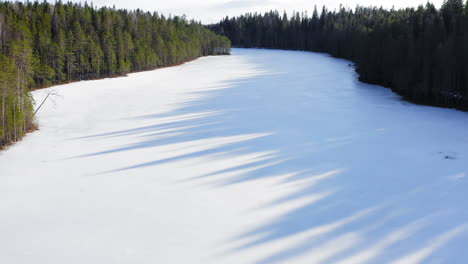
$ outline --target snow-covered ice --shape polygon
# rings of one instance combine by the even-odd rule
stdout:
[[[468,113],[447,109],[416,105],[403,101],[388,89],[360,83],[348,62],[317,53],[285,51],[233,49],[233,56],[205,57],[181,66],[134,74],[120,78],[80,82],[33,92],[38,103],[53,88],[60,96],[45,104],[38,117],[40,130],[29,135],[21,142],[0,154],[0,263],[10,264],[199,263],[468,263]]]

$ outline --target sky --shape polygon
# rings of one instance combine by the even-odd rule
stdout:
[[[263,12],[271,10],[285,11],[289,13],[296,11],[300,12],[307,11],[311,14],[315,4],[320,10],[323,5],[327,6],[331,10],[337,8],[342,4],[346,7],[354,8],[358,4],[362,6],[382,6],[388,9],[395,5],[395,8],[417,6],[421,4],[425,4],[428,0],[395,0],[391,1],[385,0],[305,0],[197,0],[199,1],[182,0],[88,0],[88,3],[92,2],[96,6],[116,6],[116,8],[136,9],[139,8],[148,11],[156,11],[165,15],[173,14],[174,15],[185,15],[190,19],[194,19],[206,24],[210,23],[214,23],[227,16],[235,16],[250,12]],[[440,7],[443,0],[430,0],[436,7]],[[72,0],[72,2],[84,2],[84,0]],[[48,0],[52,3],[56,0]]]

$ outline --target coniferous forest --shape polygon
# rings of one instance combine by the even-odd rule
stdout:
[[[405,98],[417,103],[456,108],[468,110],[468,1],[464,4],[462,0],[446,0],[440,9],[429,3],[418,8],[392,9],[358,7],[353,10],[342,7],[334,11],[330,11],[325,7],[319,12],[316,7],[312,14],[304,13],[294,13],[293,17],[273,11],[263,14],[248,14],[234,18],[227,17],[218,24],[210,25],[209,28],[228,37],[234,46],[268,48],[325,52],[335,56],[353,61],[361,81],[390,87]]]
[[[87,4],[82,5],[78,4],[57,2],[52,4],[45,2],[0,2],[0,102],[1,106],[0,121],[0,147],[17,140],[29,130],[34,128],[34,120],[33,103],[29,91],[33,89],[73,81],[121,75],[134,71],[139,71],[180,64],[201,56],[211,55],[228,54],[230,50],[230,41],[225,37],[217,35],[204,27],[200,23],[176,16],[167,18],[159,14],[140,11],[118,10],[114,8],[95,8]]]
[[[151,69],[179,64],[201,56],[225,54],[229,53],[231,42],[235,46],[269,48],[323,52],[353,61],[362,81],[389,87],[409,100],[419,103],[468,110],[468,0],[446,0],[440,9],[429,3],[418,8],[392,9],[357,7],[353,10],[342,7],[331,12],[324,6],[320,11],[315,8],[312,13],[295,13],[290,17],[275,10],[264,14],[247,14],[239,17],[223,19],[220,23],[204,27],[200,23],[176,16],[167,18],[157,13],[144,12],[140,10],[131,11],[112,8],[97,8],[87,4],[32,2],[0,2],[0,101],[1,105],[0,122],[0,147],[18,139],[34,126],[33,102],[29,90],[72,81],[122,75],[131,72]]]

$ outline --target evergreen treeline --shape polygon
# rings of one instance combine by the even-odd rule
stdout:
[[[296,13],[290,18],[285,14],[281,15],[273,11],[263,14],[249,14],[234,18],[226,18],[217,24],[208,27],[213,30],[230,38],[234,46],[272,48],[326,52],[336,56],[354,61],[361,80],[365,82],[377,84],[389,87],[406,98],[419,103],[464,109],[468,110],[468,0],[465,4],[460,0],[446,0],[439,11],[430,2],[425,6],[396,10],[387,10],[380,8],[372,8],[358,7],[354,10],[342,8],[336,11],[329,11],[324,6],[320,13],[315,9],[311,16],[306,13]]]
[[[225,37],[217,35],[194,21],[188,21],[183,17],[165,17],[159,14],[140,11],[117,10],[113,8],[103,8],[97,9],[87,4],[82,5],[78,4],[57,2],[53,5],[43,2],[0,2],[0,103],[1,107],[0,120],[0,147],[10,142],[18,140],[23,134],[34,126],[32,99],[29,93],[29,89],[78,80],[125,74],[132,71],[138,71],[179,64],[201,56],[227,54],[230,50],[230,41]]]

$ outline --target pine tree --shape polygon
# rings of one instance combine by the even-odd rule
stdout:
[[[357,7],[353,10],[341,7],[336,11],[329,11],[324,5],[320,14],[315,7],[310,18],[305,14],[294,13],[289,19],[285,12],[282,16],[276,11],[263,14],[247,14],[232,18],[226,17],[217,24],[210,25],[208,28],[219,34],[223,34],[229,38],[234,46],[273,48],[327,52],[334,56],[354,61],[361,81],[388,86],[407,99],[420,103],[468,109],[468,1],[456,0],[446,0],[439,11],[429,2],[424,6],[397,10],[392,9]],[[260,38],[259,31],[267,33]]]
[[[47,2],[8,2],[0,2],[0,67],[4,71],[0,75],[1,94],[0,147],[11,141],[19,139],[33,124],[32,99],[28,92],[30,88],[38,88],[65,82],[125,74],[129,72],[173,65],[204,55],[227,54],[230,50],[230,41],[225,37],[217,35],[203,27],[200,23],[176,16],[167,18],[156,13],[144,12],[140,10],[130,11],[104,7],[97,9],[87,4],[63,3],[59,1],[52,5]]]

